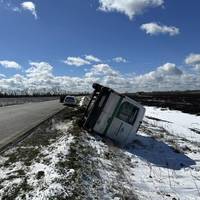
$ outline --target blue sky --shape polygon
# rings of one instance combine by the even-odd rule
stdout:
[[[132,76],[131,81],[144,85],[142,88],[135,84],[132,88],[126,81],[122,90],[129,90],[136,91],[137,87],[141,90],[169,90],[173,89],[173,85],[169,86],[169,79],[177,83],[181,76],[183,82],[186,75],[191,77],[196,84],[191,86],[191,82],[185,83],[179,82],[177,89],[195,89],[200,86],[198,77],[200,70],[200,37],[200,26],[198,22],[200,18],[200,14],[199,10],[200,4],[199,0],[187,0],[183,1],[165,0],[143,0],[138,3],[138,0],[129,0],[129,4],[123,0],[51,0],[20,1],[18,0],[0,0],[0,69],[2,90],[10,88],[10,82],[15,82],[19,81],[18,86],[12,88],[24,89],[24,84],[32,82],[31,88],[35,85],[33,76],[38,78],[39,71],[44,74],[43,68],[38,68],[39,64],[43,63],[51,66],[48,70],[48,79],[50,75],[57,80],[58,77],[67,78],[65,77],[77,78],[78,82],[83,82],[84,88],[75,85],[71,88],[66,89],[87,89],[86,85],[90,84],[87,79],[86,73],[93,73],[89,76],[96,81],[109,86],[117,88],[117,84],[113,82],[115,76],[120,79],[123,77],[126,80]],[[32,74],[32,80],[26,71],[33,67],[38,70],[37,76]],[[99,60],[98,62],[85,59],[85,55],[91,55]],[[82,66],[76,66],[77,58],[81,58]],[[153,79],[152,88],[144,87]],[[16,62],[20,67],[13,65],[8,66],[9,62]],[[156,86],[156,81],[160,80],[161,76],[160,86]],[[112,69],[114,73],[103,73]],[[22,78],[16,81],[16,74]],[[69,63],[70,57],[73,58],[73,63]],[[177,74],[177,69],[182,72]]]

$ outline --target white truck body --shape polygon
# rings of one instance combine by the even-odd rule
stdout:
[[[110,89],[99,85],[94,85],[95,91],[98,95],[93,94],[93,99],[95,95],[96,97],[95,101],[92,104],[92,99],[85,114],[83,122],[83,127],[88,130],[110,138],[119,144],[126,145],[132,142],[139,127],[142,122],[145,112],[145,108],[141,105],[132,99],[126,96],[124,96]]]

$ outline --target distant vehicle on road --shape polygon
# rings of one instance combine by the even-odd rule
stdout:
[[[75,106],[77,103],[76,98],[73,96],[66,96],[63,102],[64,105],[73,106]]]

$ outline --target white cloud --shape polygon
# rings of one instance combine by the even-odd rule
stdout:
[[[125,58],[121,57],[116,57],[112,59],[114,60],[112,61],[114,61],[118,63],[126,63],[127,61]]]
[[[25,90],[27,85],[26,84],[26,78],[24,76],[17,74],[9,78],[6,78],[0,79],[0,92],[6,93],[10,93],[12,91],[19,92]]]
[[[171,26],[161,25],[153,22],[151,23],[142,24],[140,28],[146,32],[146,34],[153,35],[151,36],[155,35],[164,34],[169,34],[170,36],[174,36],[179,34],[180,32],[178,28],[173,26]]]
[[[158,83],[163,80],[168,76],[178,76],[182,75],[183,72],[179,69],[177,68],[175,64],[171,63],[167,63],[159,67],[154,71],[147,73],[143,75],[138,76],[138,77],[143,79],[144,80],[152,82],[150,81],[156,81],[155,84],[158,80]]]
[[[173,75],[171,76],[177,75],[181,75],[182,73],[182,71],[176,67],[176,64],[172,63],[167,63],[163,65],[159,67],[158,66],[157,72],[163,75]]]
[[[185,60],[186,64],[191,64],[189,65],[198,64],[200,63],[200,54],[190,54]]]
[[[25,77],[25,86],[29,93],[33,93],[34,91],[38,91],[42,93],[49,92],[53,91],[51,90],[57,91],[60,89],[61,89],[62,80],[60,78],[58,81],[58,77],[53,75],[53,66],[46,62],[30,62],[30,69],[29,67],[26,71]]]
[[[107,64],[98,64],[96,65],[92,65],[94,66],[90,69],[91,70],[84,75],[87,77],[94,77],[109,76],[113,76],[115,77],[119,75],[119,72],[115,70],[111,69],[113,68]]]
[[[130,18],[128,19],[133,19],[135,15],[141,14],[145,9],[153,7],[157,7],[163,5],[164,1],[165,0],[99,0],[100,6],[100,10],[107,12],[112,12],[114,11],[122,13],[128,16]]]
[[[91,62],[100,62],[102,61],[98,58],[92,55],[85,55],[85,59]]]
[[[59,93],[69,91],[75,92],[92,91],[92,83],[97,82],[101,84],[112,88],[118,91],[122,92],[129,91],[127,92],[146,91],[154,91],[177,90],[200,89],[200,76],[196,73],[192,74],[187,72],[182,72],[175,64],[171,63],[167,63],[163,65],[158,67],[153,71],[143,74],[139,75],[131,73],[129,74],[124,74],[118,71],[113,67],[107,64],[97,64],[92,66],[84,75],[80,77],[68,76],[57,76],[53,74],[53,66],[46,62],[30,62],[30,67],[26,70],[24,75],[17,74],[13,76],[8,78],[3,76],[0,79],[0,92],[6,92],[8,93],[14,91],[21,93],[26,92],[31,93],[40,93],[55,92]]]
[[[176,90],[193,90],[197,89],[200,85],[200,77],[197,75],[184,72],[177,68],[175,64],[171,63],[167,63],[162,66],[158,67],[155,71],[150,72],[146,74],[135,76],[133,85],[133,89],[136,85],[138,86],[134,89],[140,91],[164,91],[171,90],[169,91]]]
[[[195,67],[195,69],[200,71],[200,54],[191,54],[188,56],[187,57],[185,60],[185,63],[194,67]]]
[[[152,22],[150,23],[142,24],[140,28],[144,31],[147,33],[145,34],[154,35],[165,34],[169,34],[170,36],[174,36],[179,34],[180,32],[180,31],[177,27],[173,26],[169,26],[157,24],[157,23]]]
[[[37,80],[46,80],[52,77],[53,76],[52,73],[53,68],[49,63],[45,62],[31,62],[29,63],[31,67],[26,70],[27,76],[27,77],[36,79]]]
[[[91,69],[87,72],[86,71],[84,78],[83,76],[83,80],[88,84],[88,88],[90,85],[90,89],[92,83],[97,82],[101,84],[112,88],[119,91],[125,91],[129,84],[129,79],[111,66],[107,64],[96,64],[98,65],[93,65]]]
[[[88,65],[91,64],[89,61],[79,57],[69,57],[63,62],[66,64],[71,66],[75,66],[79,67],[84,65]]]
[[[3,74],[0,74],[0,80],[1,78],[5,78],[7,77]]]
[[[34,3],[30,1],[26,1],[26,2],[21,3],[21,7],[25,10],[26,10],[30,11],[35,18],[36,20],[38,18],[36,10],[36,7]]]
[[[16,62],[15,61],[1,60],[0,62],[0,66],[1,65],[6,68],[20,69],[21,69],[21,66]]]

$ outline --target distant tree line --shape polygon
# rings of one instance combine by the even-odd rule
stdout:
[[[85,92],[75,92],[77,93],[72,92],[68,91],[70,92],[64,92],[60,93],[56,92],[45,92],[47,93],[41,92],[36,92],[32,93],[19,91],[21,92],[17,91],[11,91],[7,92],[0,92],[0,98],[4,98],[21,97],[52,97],[63,96],[70,95],[77,96],[88,95],[91,93]]]

